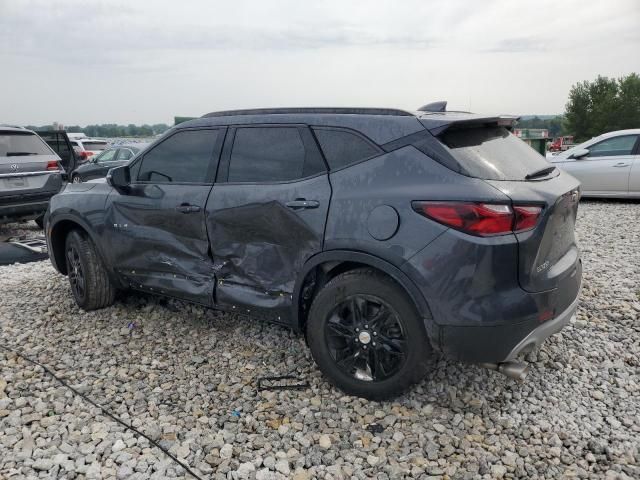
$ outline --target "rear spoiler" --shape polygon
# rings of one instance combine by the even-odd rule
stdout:
[[[429,130],[432,135],[439,136],[451,129],[461,129],[483,127],[504,127],[511,130],[519,118],[518,116],[503,115],[495,116],[484,116],[473,114],[461,114],[457,115],[451,111],[452,114],[444,114],[438,118],[434,115],[427,115],[419,117],[420,122]]]

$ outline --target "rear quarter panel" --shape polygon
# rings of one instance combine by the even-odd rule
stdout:
[[[481,180],[463,176],[454,172],[428,157],[411,145],[329,174],[333,192],[325,235],[325,250],[348,249],[368,252],[399,266],[442,234],[448,228],[423,217],[413,210],[411,204],[412,200],[462,200],[489,201],[508,200],[505,196]],[[377,223],[390,221],[389,217],[378,215],[376,209],[381,206],[390,206],[397,214],[397,229],[388,239],[377,239],[371,234],[387,226]]]

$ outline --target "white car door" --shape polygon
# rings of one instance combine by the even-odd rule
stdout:
[[[584,148],[591,152],[586,156],[576,159],[570,159],[560,162],[558,166],[577,178],[581,182],[583,195],[606,196],[628,196],[630,174],[634,160],[634,149],[639,135],[623,135],[606,139]]]

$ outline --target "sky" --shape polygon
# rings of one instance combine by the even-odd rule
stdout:
[[[0,0],[0,123],[43,125],[56,121],[67,125],[173,123],[173,115],[198,116],[211,111],[238,108],[324,106],[387,107],[414,109],[430,101],[447,100],[451,109],[500,114],[562,114],[571,85],[600,75],[616,77],[640,71],[640,0],[547,0],[525,1],[503,0],[316,0],[312,1],[266,0],[158,0],[152,1]]]

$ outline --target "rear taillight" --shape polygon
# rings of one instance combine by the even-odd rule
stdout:
[[[87,151],[85,150],[80,152],[80,157],[83,159],[87,159],[93,155],[93,152]]]
[[[47,163],[46,170],[49,171],[56,171],[60,170],[59,166],[57,161],[53,160],[55,161],[48,161]]]
[[[414,210],[423,215],[442,224],[469,234],[484,237],[525,231],[534,228],[543,209],[538,206],[518,206],[512,207],[506,204],[496,204],[461,202],[416,201],[412,203]]]
[[[515,218],[513,231],[518,232],[526,231],[532,229],[536,226],[542,210],[541,206],[524,206],[518,205],[513,207]]]

